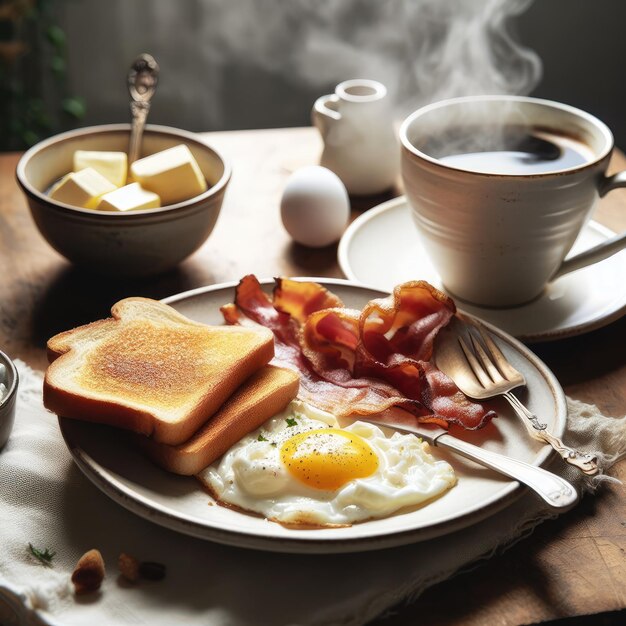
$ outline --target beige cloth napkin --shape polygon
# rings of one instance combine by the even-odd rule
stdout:
[[[310,556],[265,553],[224,546],[181,535],[141,519],[113,502],[96,488],[75,467],[58,430],[57,422],[41,405],[41,375],[18,363],[21,378],[15,427],[8,444],[0,454],[0,624],[32,624],[120,626],[129,625],[170,626],[174,624],[236,626],[298,624],[363,624],[401,601],[416,598],[422,591],[479,559],[485,559],[529,533],[540,522],[552,516],[533,495],[525,495],[508,508],[478,524],[442,538],[393,549],[366,553]],[[595,407],[569,400],[569,422],[565,442],[588,451],[600,451],[601,464],[605,469],[626,453],[626,418],[604,418]],[[68,579],[79,556],[92,546],[100,549],[109,568],[100,593],[81,598],[74,596]],[[161,561],[167,565],[167,577],[159,582],[142,582],[132,587],[117,579],[117,557],[123,550],[143,559]],[[56,550],[52,567],[44,567],[28,553],[28,543]],[[599,481],[582,479],[559,462],[552,466],[587,492]]]

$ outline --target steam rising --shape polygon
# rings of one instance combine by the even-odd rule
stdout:
[[[516,42],[509,29],[510,19],[526,10],[532,0],[291,0],[281,2],[264,2],[257,0],[205,0],[210,16],[202,42],[207,62],[253,64],[269,73],[283,76],[292,83],[301,83],[319,94],[330,92],[335,84],[349,78],[373,78],[386,84],[401,115],[424,104],[453,96],[488,94],[528,94],[541,78],[541,61],[535,53]]]
[[[414,54],[410,56],[410,63],[420,104],[458,96],[489,94],[526,95],[535,87],[541,76],[541,61],[535,53],[517,43],[508,29],[510,18],[523,12],[530,5],[530,0],[448,0],[443,2],[436,0],[409,1],[404,3],[407,10],[407,34],[409,41],[414,42]]]
[[[89,124],[128,119],[128,96],[123,79],[130,63],[140,52],[151,52],[161,65],[161,78],[150,121],[198,130],[289,125],[307,122],[311,105],[318,96],[331,92],[337,83],[352,78],[371,78],[385,83],[395,105],[397,119],[420,106],[447,97],[482,94],[528,94],[540,80],[541,64],[536,54],[521,45],[511,34],[514,18],[528,8],[531,0],[189,0],[177,2],[170,0],[85,0],[54,3],[71,43],[70,80],[77,92],[88,96]],[[87,21],[99,24],[97,29],[84,29]]]

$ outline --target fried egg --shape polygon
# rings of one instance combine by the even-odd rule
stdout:
[[[239,441],[218,461],[197,476],[219,502],[260,514],[271,520],[286,524],[323,526],[346,525],[367,519],[386,517],[403,508],[418,505],[437,497],[453,486],[456,480],[453,468],[446,461],[436,460],[428,451],[429,445],[412,435],[404,435],[397,432],[388,437],[377,425],[357,421],[342,429],[334,416],[296,400],[282,412]]]

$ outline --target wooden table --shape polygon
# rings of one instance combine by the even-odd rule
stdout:
[[[293,244],[280,223],[279,200],[287,176],[298,167],[317,162],[322,143],[312,128],[293,129],[212,133],[205,136],[234,162],[234,174],[217,226],[205,245],[177,269],[159,277],[135,282],[106,280],[75,269],[48,246],[37,231],[13,176],[19,154],[0,154],[0,349],[38,369],[45,368],[45,340],[56,332],[109,315],[110,306],[123,296],[140,295],[157,298],[204,285],[233,280],[251,272],[262,278],[279,275],[341,277],[334,246],[316,251]],[[425,625],[515,625],[626,609],[626,490],[623,485],[611,484],[556,521],[548,522],[502,556],[495,556],[478,569],[433,587],[411,606],[399,607],[396,615],[380,623],[388,625],[418,623]],[[569,396],[597,405],[606,414],[618,416],[626,414],[626,317],[604,328],[578,337],[532,346],[558,377]],[[595,218],[617,232],[626,228],[626,191],[616,191],[601,201]],[[388,197],[378,197],[353,202],[353,217]],[[612,475],[626,480],[626,460],[613,468]],[[626,168],[626,157],[617,153],[612,168]]]

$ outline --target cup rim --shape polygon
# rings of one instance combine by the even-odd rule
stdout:
[[[352,102],[370,102],[379,100],[386,96],[387,92],[386,86],[376,80],[361,78],[347,80],[340,83],[336,86],[335,94],[341,99]],[[364,87],[372,90],[372,93],[364,94],[355,94],[347,91],[355,87]]]
[[[69,139],[89,135],[123,132],[130,132],[131,125],[126,123],[89,126],[60,133],[39,142],[26,151],[20,159],[16,167],[16,178],[22,190],[26,195],[59,211],[76,213],[93,218],[113,221],[118,220],[136,220],[149,215],[155,216],[161,214],[183,210],[196,205],[222,192],[230,180],[232,173],[232,168],[229,161],[216,149],[199,138],[197,134],[182,129],[161,125],[146,125],[144,133],[153,133],[179,137],[182,140],[194,143],[213,152],[218,159],[223,163],[224,170],[218,181],[201,194],[177,203],[157,208],[138,210],[126,213],[120,213],[100,211],[78,207],[54,200],[34,187],[27,178],[25,170],[29,161],[44,149]]]
[[[595,166],[606,158],[612,151],[614,147],[614,137],[608,126],[597,117],[581,109],[556,101],[526,96],[500,95],[481,95],[451,98],[435,102],[418,109],[406,117],[402,123],[399,131],[399,135],[402,146],[405,150],[413,155],[445,170],[460,172],[477,176],[520,179],[525,178],[545,178],[557,175],[573,174]],[[599,130],[605,140],[606,145],[595,158],[582,164],[567,168],[544,172],[525,174],[486,172],[471,170],[444,163],[437,159],[416,148],[408,138],[408,130],[416,119],[429,112],[455,104],[466,102],[479,102],[481,101],[493,102],[497,101],[536,104],[563,111],[582,118]]]
[[[0,363],[5,365],[11,370],[13,379],[11,385],[7,387],[7,392],[4,398],[0,402],[0,409],[4,407],[16,393],[17,387],[18,389],[19,375],[17,369],[12,359],[0,349]]]

